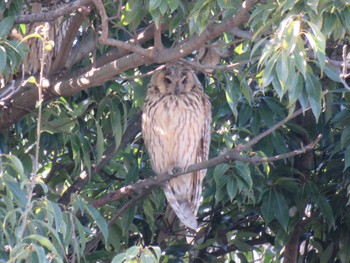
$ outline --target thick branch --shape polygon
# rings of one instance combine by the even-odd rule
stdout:
[[[85,7],[93,3],[92,2],[91,0],[78,0],[76,1],[71,3],[64,6],[48,12],[42,13],[25,15],[21,15],[17,16],[15,20],[15,24],[41,22],[46,22],[53,21],[58,18],[58,17],[67,15],[80,8]]]
[[[247,21],[249,11],[257,1],[255,0],[246,0],[235,16],[218,24],[212,24],[199,36],[194,36],[190,38],[174,48],[158,50],[155,53],[152,60],[136,53],[131,54],[106,64],[98,68],[93,68],[89,71],[75,78],[65,79],[59,79],[53,82],[46,90],[44,98],[45,101],[61,96],[70,96],[88,88],[100,85],[113,78],[117,75],[127,70],[138,67],[146,63],[165,63],[185,56],[189,54],[194,50],[204,47],[206,42],[233,28],[238,26]],[[14,106],[11,110],[4,112],[0,121],[0,130],[5,129],[18,120],[24,115],[35,107],[35,99],[28,100],[27,98],[36,98],[36,89],[32,88],[27,91],[24,97],[22,93],[13,98]],[[25,100],[20,100],[21,104],[16,102],[19,97],[26,98]],[[149,52],[154,48],[151,48],[145,51]],[[83,3],[88,3],[87,0]]]

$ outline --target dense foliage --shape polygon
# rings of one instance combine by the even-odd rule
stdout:
[[[39,11],[35,1],[8,0],[0,4],[0,262],[282,262],[350,262],[350,244],[350,117],[348,76],[350,7],[347,1],[309,0],[214,1],[156,0],[102,1],[42,1]],[[234,157],[210,166],[204,183],[203,200],[197,217],[201,226],[194,240],[188,244],[182,231],[178,234],[165,227],[164,216],[167,203],[161,188],[147,185],[154,176],[140,130],[140,114],[150,74],[160,64],[181,58],[195,69],[212,103],[213,119],[210,158],[234,152]]]

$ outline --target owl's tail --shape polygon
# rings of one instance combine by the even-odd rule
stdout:
[[[192,229],[196,230],[198,225],[197,222],[195,214],[190,205],[187,201],[184,201],[178,202],[172,190],[165,186],[164,189],[165,194],[168,201],[173,210],[182,223],[186,226]]]
[[[185,226],[194,230],[197,230],[198,224],[196,219],[196,215],[199,207],[201,195],[202,188],[202,184],[204,173],[200,171],[189,174],[186,174],[170,180],[171,181],[167,182],[163,188],[167,199],[171,207],[174,211],[177,216],[180,220]]]

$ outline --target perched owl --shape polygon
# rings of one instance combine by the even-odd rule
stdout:
[[[201,84],[193,71],[189,68],[179,63],[167,64],[164,68],[153,75],[150,82],[144,104],[142,119],[142,130],[144,141],[151,158],[152,167],[157,174],[172,173],[178,169],[182,171],[187,169],[189,165],[202,162],[208,158],[210,140],[211,106],[208,96],[204,92]],[[202,182],[206,173],[206,169],[192,173],[185,174],[170,180],[163,187],[167,200],[181,222],[186,226],[195,230],[197,229],[197,222],[196,217],[200,202],[202,187]]]

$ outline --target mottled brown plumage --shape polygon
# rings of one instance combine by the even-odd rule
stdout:
[[[154,74],[149,85],[144,105],[142,120],[142,130],[145,143],[151,158],[152,166],[156,174],[173,173],[174,169],[186,170],[189,165],[201,162],[208,159],[210,139],[211,107],[208,96],[204,93],[203,88],[196,76],[192,70],[178,63],[165,65],[167,66]],[[174,211],[182,223],[186,226],[192,229],[197,229],[197,222],[196,217],[200,202],[202,187],[202,182],[206,173],[206,169],[192,173],[186,174],[170,180],[163,188],[168,201]]]

